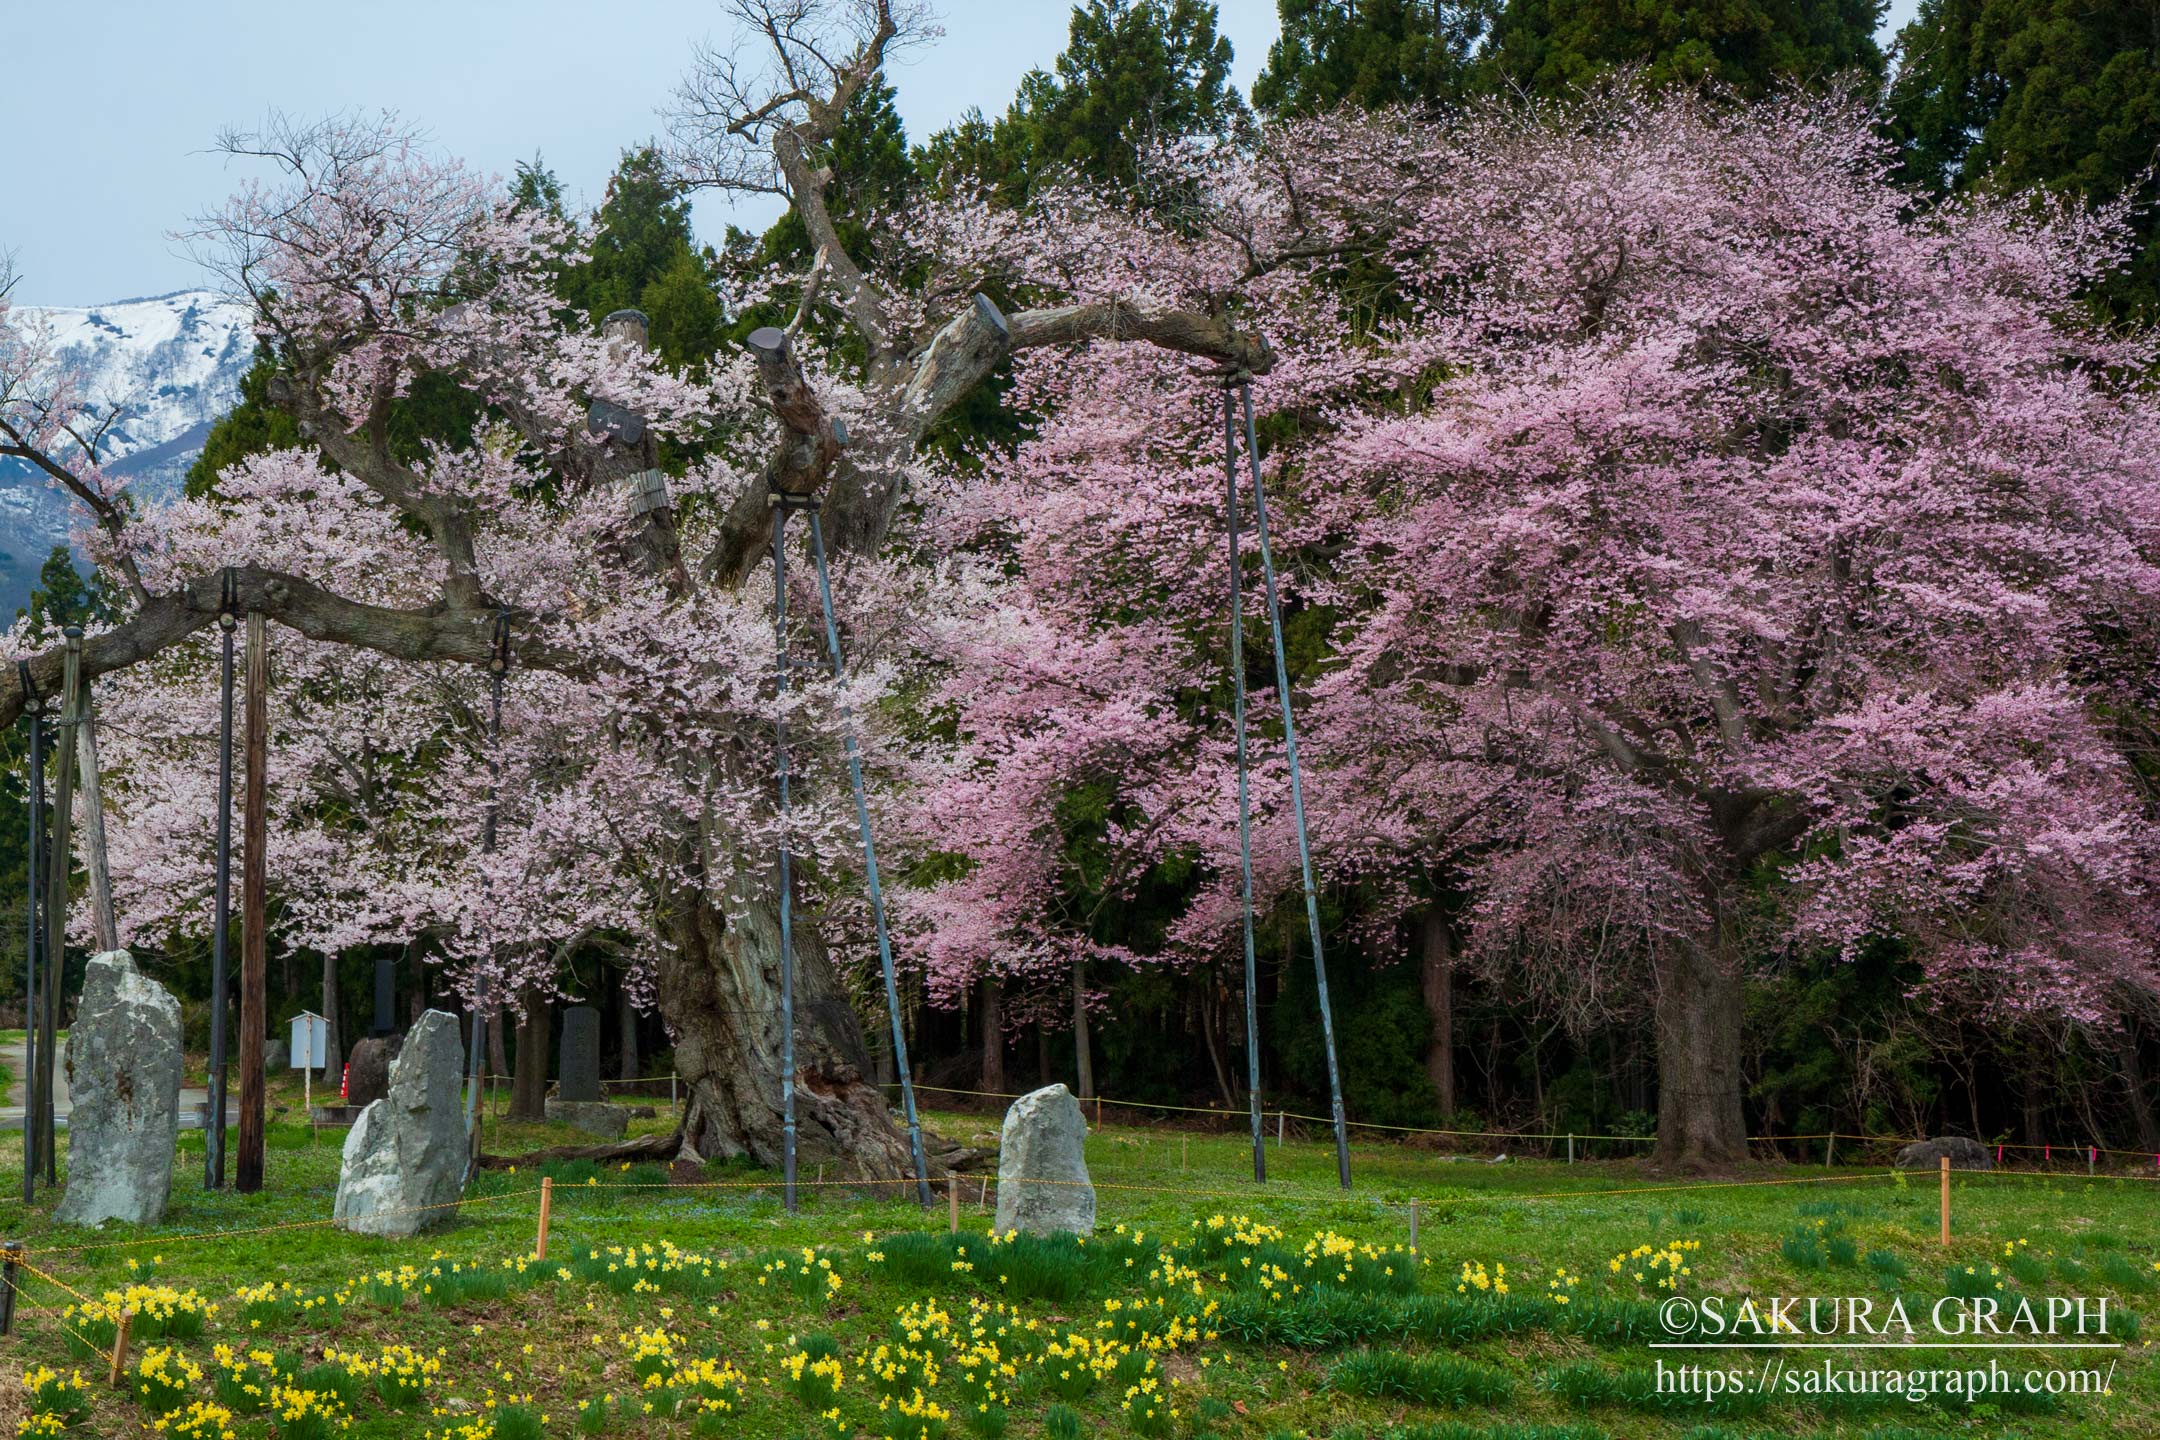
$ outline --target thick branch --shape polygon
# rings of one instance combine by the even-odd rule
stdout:
[[[313,639],[365,648],[398,659],[485,665],[493,654],[493,610],[408,611],[364,604],[340,597],[305,579],[248,565],[235,571],[240,612],[258,612]],[[85,680],[141,662],[216,623],[220,594],[220,574],[212,572],[192,580],[183,590],[151,597],[128,621],[85,640],[81,657]],[[588,658],[537,639],[540,627],[528,620],[511,626],[514,664],[568,674],[589,673]],[[59,693],[65,647],[55,646],[27,659],[32,681],[40,697]],[[14,723],[26,701],[18,678],[0,676],[0,728]]]
[[[391,506],[427,528],[446,564],[445,593],[453,606],[476,608],[483,602],[472,524],[462,501],[430,491],[421,477],[392,458],[388,449],[386,420],[387,392],[382,394],[365,438],[348,431],[337,415],[324,406],[306,378],[283,373],[272,377],[268,394],[272,402],[293,416],[305,437],[314,442],[327,457]]]
[[[1178,310],[1147,309],[1123,300],[1022,311],[1007,318],[1013,350],[1091,340],[1144,341],[1170,350],[1217,362],[1226,370],[1262,375],[1274,368],[1274,352],[1263,337],[1237,330],[1223,314]]]

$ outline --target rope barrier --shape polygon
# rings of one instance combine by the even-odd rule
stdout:
[[[1530,1141],[1656,1144],[1656,1136],[1607,1133],[1465,1130],[1348,1120],[1348,1127],[1399,1134],[1499,1141]],[[1877,1135],[1842,1131],[1748,1135],[1749,1143],[1770,1145],[1830,1140],[1880,1144],[1909,1145],[1937,1137]],[[2160,1171],[2160,1152],[2076,1144],[1980,1142],[1995,1150],[2048,1153],[2060,1149],[2068,1160],[2094,1155],[2152,1159]],[[1085,1102],[1105,1108],[1200,1115],[1231,1122],[1245,1118],[1245,1111],[1220,1107],[1185,1105],[1119,1099],[1097,1095]],[[1011,1100],[1023,1098],[1023,1092],[997,1092],[917,1083],[917,1092],[981,1099]],[[1332,1116],[1285,1110],[1268,1111],[1282,1119],[1332,1126]]]

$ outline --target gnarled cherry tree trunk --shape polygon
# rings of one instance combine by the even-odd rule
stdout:
[[[726,896],[708,891],[686,897],[669,930],[674,947],[657,966],[658,1001],[675,1036],[676,1068],[691,1092],[680,1142],[703,1159],[744,1156],[776,1169],[784,1158],[781,962],[777,898]],[[908,1140],[870,1077],[870,1058],[861,1027],[815,927],[799,918],[793,923],[796,1092],[799,1164],[833,1166],[832,1178],[899,1181],[914,1175]],[[932,1177],[945,1173],[956,1154],[925,1136]]]

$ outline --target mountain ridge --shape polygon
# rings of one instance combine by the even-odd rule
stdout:
[[[58,358],[77,369],[95,406],[119,405],[123,412],[107,431],[103,466],[137,498],[154,501],[176,493],[215,421],[232,407],[255,349],[251,310],[212,289],[192,288],[83,306],[15,306],[11,315],[16,326],[49,329]],[[39,569],[55,545],[69,543],[75,507],[66,495],[28,462],[0,456],[0,619],[8,619],[26,602]]]

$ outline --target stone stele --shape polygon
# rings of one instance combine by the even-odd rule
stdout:
[[[1077,1100],[1061,1083],[1018,1098],[1007,1112],[1001,1138],[996,1229],[1000,1234],[1016,1230],[1034,1234],[1092,1232],[1095,1226],[1095,1198],[1084,1159],[1086,1124]]]
[[[364,1109],[345,1141],[333,1218],[342,1228],[365,1234],[403,1238],[450,1219],[462,1192],[468,1157],[466,1123],[459,1097],[465,1055],[456,1016],[430,1009],[410,1031],[389,1071],[387,1094]]]
[[[111,1219],[145,1226],[162,1220],[170,1194],[182,1073],[181,1007],[164,987],[139,973],[127,951],[108,951],[89,959],[82,996],[64,1053],[72,1099],[66,1190],[53,1218],[64,1223],[95,1226]]]
[[[1894,1162],[1899,1169],[1939,1170],[1941,1158],[1948,1156],[1952,1169],[1989,1170],[1993,1168],[1992,1156],[1987,1147],[1970,1137],[1946,1136],[1922,1141],[1906,1146],[1897,1152]]]

